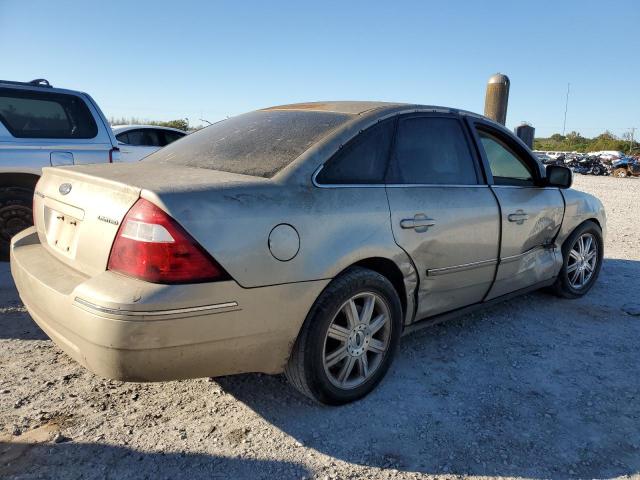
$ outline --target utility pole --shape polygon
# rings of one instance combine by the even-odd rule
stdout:
[[[567,89],[565,107],[564,118],[562,135],[564,136],[565,135],[566,125],[566,119],[568,106],[568,102],[570,90],[570,83],[567,84]]]
[[[635,127],[631,127],[630,130],[630,143],[629,154],[631,154],[633,149],[634,141],[634,139]]]

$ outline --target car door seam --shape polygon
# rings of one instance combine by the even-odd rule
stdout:
[[[496,261],[493,278],[486,292],[481,301],[482,302],[486,301],[488,296],[492,290],[496,282],[501,261],[501,257],[503,234],[503,217],[502,206],[496,193],[493,188],[493,185],[488,185],[489,189],[493,196],[498,208],[498,243],[497,248]]]

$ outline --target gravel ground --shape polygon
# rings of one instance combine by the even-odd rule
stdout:
[[[280,377],[252,375],[151,384],[120,383],[96,377],[73,362],[49,341],[21,306],[6,264],[0,265],[0,477],[5,478],[270,478],[416,478],[435,476],[570,478],[633,476],[640,475],[640,315],[638,296],[640,289],[640,180],[577,176],[576,188],[596,194],[606,206],[609,222],[605,264],[597,284],[585,299],[563,301],[540,291],[404,338],[399,354],[386,379],[373,394],[358,403],[338,408],[319,407],[300,396]]]

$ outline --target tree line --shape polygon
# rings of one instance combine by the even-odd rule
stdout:
[[[630,132],[625,133],[622,137],[618,137],[607,131],[593,138],[588,138],[584,137],[578,132],[573,131],[565,135],[557,133],[547,138],[534,138],[534,150],[551,151],[568,151],[587,152],[607,150],[612,150],[621,151],[630,154],[640,154],[640,142],[632,140]]]
[[[176,119],[167,121],[145,120],[135,117],[110,117],[109,122],[111,126],[120,125],[150,125],[168,127],[179,129],[185,131],[189,131],[190,127],[188,119]]]

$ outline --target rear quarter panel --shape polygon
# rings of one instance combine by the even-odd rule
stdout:
[[[201,191],[157,194],[143,190],[142,196],[160,205],[182,224],[213,256],[242,287],[250,287],[333,278],[340,272],[357,261],[372,257],[395,259],[397,264],[412,268],[403,261],[407,256],[394,242],[390,227],[389,210],[384,188],[352,188],[324,189],[310,186],[270,184],[257,184],[249,188],[243,186],[223,188],[215,191]],[[270,252],[268,241],[271,230],[282,223],[295,227],[300,239],[300,247],[296,257],[285,262],[276,259]]]

